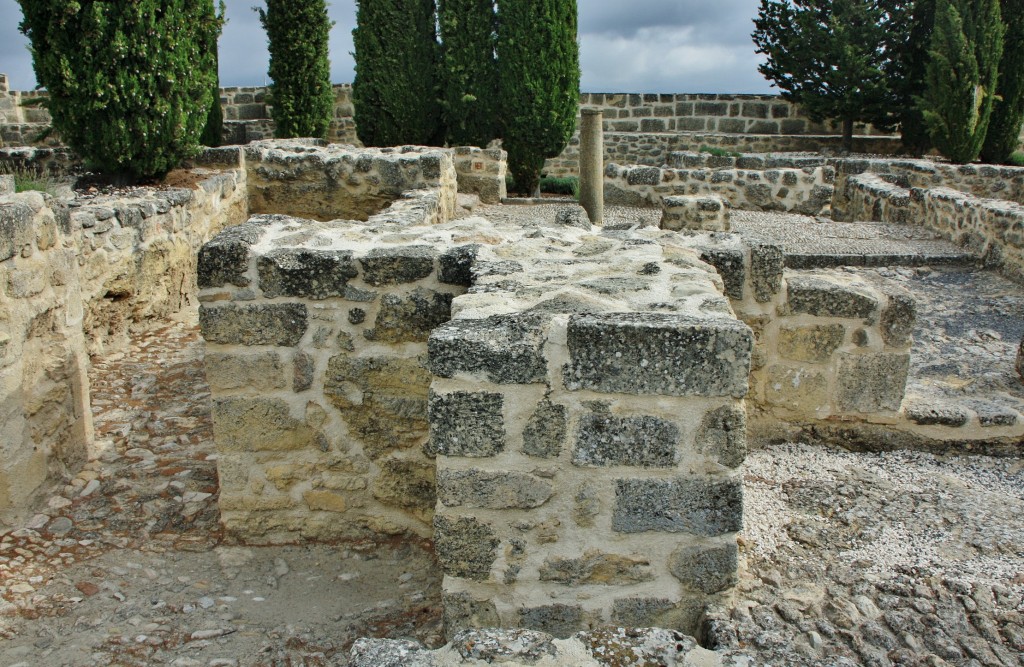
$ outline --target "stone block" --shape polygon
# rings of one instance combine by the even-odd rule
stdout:
[[[363,270],[363,280],[369,284],[376,286],[394,285],[415,282],[433,274],[435,250],[430,246],[418,245],[375,248],[359,260]]]
[[[626,174],[627,183],[632,186],[641,185],[648,185],[652,186],[660,184],[661,178],[661,170],[654,167],[638,167],[631,167]]]
[[[579,315],[571,317],[568,326],[568,346],[571,359],[564,372],[565,385],[571,390],[586,389],[608,393],[653,394],[677,396],[742,396],[746,395],[753,337],[749,328],[737,320],[725,318],[701,318],[679,315],[643,313]]]
[[[723,280],[726,296],[733,300],[742,300],[744,296],[744,290],[747,274],[743,252],[737,249],[704,249],[701,254],[701,259],[714,267]]]
[[[345,512],[347,505],[344,496],[333,491],[317,490],[311,490],[303,493],[303,499],[310,511],[324,511],[337,513],[341,513]]]
[[[899,410],[905,391],[910,362],[910,354],[849,354],[841,355],[839,361],[836,404],[839,411],[867,413]]]
[[[734,540],[730,540],[725,544],[713,546],[689,546],[680,548],[672,553],[668,565],[670,573],[688,589],[707,594],[714,594],[735,586],[738,581],[738,547]]]
[[[540,581],[550,581],[570,586],[589,585],[630,585],[652,580],[654,575],[648,560],[642,557],[633,557],[607,553],[595,550],[589,550],[581,558],[548,558],[539,569]]]
[[[14,176],[9,174],[0,174],[0,196],[10,195],[15,193],[15,183]]]
[[[464,319],[452,321],[434,330],[428,341],[430,370],[437,376],[450,378],[462,373],[481,376],[492,382],[500,384],[526,384],[543,382],[547,375],[547,364],[544,354],[544,345],[547,339],[548,319],[532,314],[495,315],[486,319]]]
[[[756,245],[751,248],[751,281],[755,299],[759,303],[768,303],[781,290],[784,267],[784,255],[781,247],[772,245]]]
[[[482,392],[456,392],[448,394],[431,393],[429,401],[430,448],[433,453],[449,456],[491,457],[505,450],[505,431],[502,411],[504,402],[503,394]]]
[[[780,356],[786,359],[815,363],[827,362],[842,344],[845,336],[845,327],[841,324],[826,324],[824,325],[789,326],[781,327],[778,334],[777,349]]]
[[[814,414],[828,403],[828,381],[823,373],[803,367],[796,368],[777,364],[768,368],[765,392],[765,399],[769,404],[806,413]]]
[[[814,316],[858,319],[868,319],[873,316],[879,305],[876,295],[863,288],[841,284],[833,279],[819,276],[801,275],[787,278],[787,302],[789,311],[796,314],[809,314]]]
[[[350,251],[333,251],[285,248],[273,250],[257,259],[260,288],[267,299],[281,296],[309,298],[318,300],[334,297],[344,297],[349,279],[357,277],[358,271]]]
[[[479,628],[498,627],[502,625],[493,600],[478,600],[463,591],[462,593],[446,593],[442,595],[443,620],[445,635],[450,638],[456,633],[469,628]]]
[[[601,413],[590,413],[580,419],[572,461],[576,466],[599,466],[622,465],[650,467],[672,467],[678,462],[678,446],[681,436],[679,428],[674,424],[666,420],[650,416],[618,417]]]
[[[227,229],[219,234],[201,248],[198,258],[198,285],[201,289],[223,287],[229,284],[244,288],[250,284],[250,280],[246,274],[249,267],[249,255],[251,246],[257,242],[265,232],[269,221],[261,218],[253,218],[243,224]]]
[[[308,322],[308,312],[305,304],[285,303],[269,304],[236,304],[212,306],[206,304],[200,305],[199,322],[202,333],[207,343],[243,345],[270,345],[290,347],[297,345],[307,330]]]
[[[391,457],[380,462],[380,472],[373,486],[373,496],[383,504],[424,513],[433,511],[437,498],[435,475],[435,466],[427,462],[407,460]]]
[[[1018,375],[1020,375],[1021,379],[1024,380],[1024,338],[1023,336],[1018,350],[1015,364]]]
[[[439,269],[438,278],[439,282],[467,287],[471,286],[473,281],[472,267],[481,245],[466,245],[449,249],[439,256]]]
[[[439,513],[433,519],[435,552],[442,570],[446,575],[479,581],[486,581],[490,576],[490,569],[497,556],[497,548],[500,542],[495,536],[493,529],[487,524],[470,517],[452,517]]]
[[[437,474],[438,496],[442,504],[448,507],[466,507],[488,509],[534,509],[546,503],[555,492],[551,481],[526,473],[490,471],[476,469],[464,470],[441,469]]]
[[[275,352],[261,352],[254,354],[230,354],[208,353],[205,358],[206,377],[211,389],[215,391],[223,391],[244,388],[250,388],[257,391],[267,391],[284,388],[286,381],[284,365],[279,354]]]
[[[293,361],[293,390],[297,393],[305,391],[311,388],[313,383],[315,370],[315,361],[312,356],[303,352],[297,352]]]
[[[387,343],[424,342],[435,328],[451,319],[451,305],[454,295],[422,288],[418,288],[405,297],[395,294],[386,294],[381,297],[380,308],[373,328],[364,332],[364,337],[369,341]]]
[[[486,628],[463,631],[451,638],[451,645],[463,660],[460,664],[482,665],[487,664],[527,665],[542,664],[565,664],[558,656],[558,649],[552,641],[553,637],[547,633],[524,629],[508,629]]]
[[[669,599],[657,598],[630,597],[617,599],[613,602],[611,622],[621,627],[630,628],[662,627],[665,623],[661,620],[663,615],[675,609],[677,605]]]
[[[702,420],[695,437],[695,447],[698,452],[729,468],[736,468],[744,461],[747,451],[746,424],[746,411],[740,406],[723,406],[707,413]]]
[[[518,626],[543,632],[560,639],[567,638],[585,628],[585,616],[581,607],[573,605],[554,604],[544,606],[520,609],[519,613]]]
[[[561,452],[567,433],[567,410],[565,406],[554,404],[545,399],[538,406],[529,419],[523,432],[523,451],[526,455],[542,458],[556,458]]]
[[[905,413],[910,420],[921,425],[938,425],[952,427],[959,427],[965,425],[970,417],[969,412],[960,405],[932,399],[927,401],[918,400],[914,401],[907,401],[905,408]]]
[[[888,299],[886,306],[882,309],[880,324],[883,341],[887,346],[898,347],[904,347],[911,344],[911,339],[917,316],[916,303],[912,295],[904,289],[888,285],[884,290]]]
[[[654,531],[711,536],[740,531],[742,527],[743,503],[742,483],[739,479],[677,478],[669,480],[649,479],[621,479],[616,482],[616,497],[612,524],[613,530],[623,533],[634,533]]]
[[[311,449],[326,450],[328,444],[323,435],[305,423],[292,417],[288,405],[281,399],[233,397],[214,399],[212,414],[215,438],[220,452],[277,451],[293,451]]]
[[[0,204],[0,261],[4,261],[21,252],[22,247],[34,243],[35,231],[34,225],[35,212],[41,208],[43,204],[41,198],[32,203],[26,199],[20,198],[16,201],[7,201]]]
[[[720,197],[704,195],[700,196],[689,195],[687,196],[670,196],[662,199],[662,216],[659,228],[674,231],[685,230],[728,231],[730,227],[729,204]]]

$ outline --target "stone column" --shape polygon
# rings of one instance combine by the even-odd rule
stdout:
[[[603,173],[604,169],[603,148],[603,111],[595,109],[582,109],[579,167],[580,191],[580,202],[592,223],[599,224],[603,222]]]

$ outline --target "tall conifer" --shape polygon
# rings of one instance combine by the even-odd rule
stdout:
[[[580,69],[577,36],[577,5],[575,0],[500,0],[498,7],[498,37],[497,50],[503,125],[503,145],[508,154],[509,169],[520,193],[535,194],[539,191],[539,178],[545,159],[557,156],[567,144],[575,129],[578,110]]]
[[[392,146],[408,144],[437,145],[443,141],[438,73],[440,50],[436,35],[436,16],[434,0],[357,0],[357,26],[353,32],[355,51],[355,77],[353,85],[353,98],[357,131],[361,141],[367,146]]]
[[[442,101],[448,144],[484,146],[499,135],[497,127],[498,91],[497,64],[495,53],[496,43],[496,13],[494,0],[438,0],[438,13],[442,53],[442,66],[444,81]]]
[[[1002,0],[1001,13],[1006,29],[999,75],[998,92],[999,98],[995,100],[991,119],[981,155],[986,162],[1006,164],[1019,145],[1019,138],[1024,120],[1024,0]]]
[[[306,137],[326,138],[333,117],[334,97],[331,81],[328,47],[330,30],[333,24],[328,15],[325,0],[266,0],[266,9],[257,8],[262,25],[267,33],[270,56],[269,74],[273,82],[271,89],[272,116],[275,123],[275,136],[279,138]]]
[[[1000,61],[1002,55],[1004,30],[998,0],[937,0],[929,63],[926,69],[927,88],[919,103],[934,145],[944,156],[957,163],[971,162],[978,157],[986,137],[997,87]]]

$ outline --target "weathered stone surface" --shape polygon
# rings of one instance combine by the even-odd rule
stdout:
[[[738,580],[738,548],[736,543],[731,540],[725,544],[710,547],[700,546],[688,546],[677,549],[670,557],[669,570],[686,588],[708,594],[718,593],[737,584]]]
[[[262,352],[253,354],[232,354],[208,353],[205,358],[206,376],[211,389],[215,391],[231,390],[247,387],[260,391],[266,391],[286,387],[285,369],[280,356],[277,352]]]
[[[386,294],[381,299],[381,304],[373,329],[364,332],[365,339],[376,342],[395,343],[425,341],[433,329],[450,320],[453,295],[448,293],[441,293],[422,288],[418,288],[405,298],[394,294]]]
[[[1024,339],[1023,337],[1018,350],[1016,361],[1016,369],[1022,380],[1024,380]]]
[[[467,245],[453,248],[448,250],[439,256],[439,266],[438,279],[440,283],[458,285],[468,287],[472,285],[473,278],[472,267],[481,245]]]
[[[539,570],[540,581],[550,581],[572,586],[593,584],[604,585],[629,585],[651,580],[654,576],[648,560],[641,557],[632,557],[606,553],[590,549],[581,558],[547,559]]]
[[[556,214],[555,219],[555,224],[566,226],[576,227],[589,230],[593,227],[585,209],[581,206],[574,206],[562,207]]]
[[[828,402],[828,380],[823,373],[804,368],[795,368],[776,363],[768,368],[765,392],[765,399],[769,404],[812,413]]]
[[[885,290],[888,297],[888,302],[881,314],[880,326],[884,343],[889,346],[898,347],[903,347],[911,344],[911,339],[917,316],[916,303],[912,295],[904,290],[890,287]]]
[[[695,443],[697,451],[725,466],[732,468],[738,467],[746,457],[747,449],[746,426],[746,412],[742,407],[724,406],[707,413],[702,420],[695,437]]]
[[[214,434],[220,451],[229,452],[268,451],[291,451],[311,448],[326,449],[327,443],[323,435],[303,422],[291,416],[288,405],[280,399],[271,399],[238,397],[214,399],[213,408]]]
[[[845,327],[841,324],[828,324],[826,325],[787,326],[780,327],[778,335],[777,349],[780,356],[786,359],[815,363],[827,362],[835,352],[843,344],[845,333]]]
[[[460,373],[481,375],[493,382],[501,384],[525,384],[541,382],[547,377],[547,367],[543,349],[547,336],[547,319],[537,314],[517,314],[513,315],[496,315],[483,320],[463,319],[452,321],[434,330],[428,341],[429,361],[432,372],[441,377],[451,378]]]
[[[829,317],[867,319],[872,317],[878,307],[878,302],[876,296],[859,288],[841,284],[828,278],[804,275],[787,278],[787,301],[789,309],[792,313]]]
[[[746,283],[746,266],[743,252],[737,249],[704,249],[701,255],[701,259],[715,267],[724,282],[726,296],[734,300],[742,300],[744,296],[744,287]]]
[[[435,479],[435,465],[426,462],[405,460],[391,457],[380,462],[380,474],[374,482],[373,493],[375,498],[385,504],[421,512],[429,512],[433,510],[437,497]]]
[[[554,493],[552,482],[527,473],[489,471],[476,469],[464,470],[443,469],[438,472],[438,496],[442,504],[449,507],[457,507],[462,506],[487,509],[533,509],[546,503]]]
[[[321,299],[345,296],[348,281],[359,274],[350,251],[335,251],[300,249],[277,249],[260,256],[257,261],[260,287],[265,297],[270,298],[281,296]]]
[[[837,402],[838,409],[845,412],[860,412],[865,413],[899,410],[905,391],[910,362],[909,354],[885,354],[841,355],[839,360]]]
[[[650,627],[634,629],[619,627],[582,632],[576,636],[599,664],[611,665],[658,665],[682,667],[717,664],[715,654],[703,650],[692,637],[677,631]],[[747,663],[746,659],[737,662]]]
[[[463,659],[474,664],[493,664],[528,665],[536,663],[545,658],[553,658],[558,653],[550,634],[532,630],[518,629],[489,629],[467,630],[452,637],[451,644]]]
[[[590,413],[580,419],[572,461],[575,466],[597,466],[624,465],[650,467],[670,467],[675,465],[678,459],[678,445],[681,435],[678,427],[670,421],[650,416],[618,417],[601,413]]]
[[[358,638],[349,651],[349,667],[435,667],[437,663],[432,652],[421,644],[410,640]]]
[[[629,314],[603,314],[572,316],[568,326],[568,345],[571,359],[564,372],[565,385],[571,390],[586,389],[610,393],[655,394],[678,396],[744,396],[746,392],[753,339],[750,329],[739,321],[723,318],[698,318],[678,315],[633,313]]]
[[[343,495],[332,491],[320,490],[311,490],[303,493],[303,499],[310,511],[325,511],[338,513],[342,513],[347,509],[347,504]]]
[[[612,611],[612,622],[626,628],[657,627],[662,616],[676,607],[675,603],[668,599],[662,598],[649,598],[631,597],[614,600]]]
[[[435,549],[442,570],[446,575],[482,581],[489,579],[491,566],[496,558],[499,541],[495,536],[493,529],[487,524],[470,517],[457,518],[439,514],[433,518]]]
[[[393,285],[414,282],[430,276],[433,272],[435,251],[431,246],[419,245],[376,248],[370,251],[367,256],[359,260],[363,270],[363,280],[369,284],[376,286]]]
[[[677,478],[672,480],[642,479],[619,479],[616,484],[616,498],[612,526],[616,532],[633,533],[649,531],[678,532],[712,536],[737,531],[742,528],[743,493],[741,481],[734,479]]]
[[[274,304],[234,304],[217,306],[201,305],[199,313],[200,328],[207,342],[220,344],[255,345],[272,345],[290,347],[297,345],[307,329],[308,312],[305,304],[278,303]]]
[[[249,254],[251,246],[259,240],[265,232],[270,220],[264,218],[253,218],[245,223],[226,229],[202,247],[198,257],[198,287],[203,288],[223,287],[230,284],[240,287],[247,287],[251,280],[245,275],[249,267]]]
[[[547,633],[557,638],[566,638],[583,628],[584,616],[582,607],[560,604],[520,609],[518,626]]]
[[[429,399],[430,448],[434,453],[448,456],[489,457],[505,450],[505,431],[502,411],[504,402],[502,394],[482,392],[456,392],[448,394],[437,394],[432,392]]]
[[[33,223],[35,212],[43,206],[41,196],[35,202],[29,194],[29,198],[0,203],[0,261],[7,260],[20,252],[23,246],[33,243],[35,234]]]
[[[937,425],[953,427],[959,427],[965,425],[969,419],[969,413],[961,405],[935,400],[923,401],[909,401],[905,408],[905,413],[910,420],[921,425]]]
[[[421,446],[428,432],[427,413],[427,399],[431,377],[421,358],[373,357],[355,357],[343,354],[330,358],[325,379],[324,394],[331,403],[339,409],[352,434],[359,438],[367,455],[375,459],[393,450]]]
[[[15,180],[13,175],[7,174],[2,174],[0,177],[0,196],[14,194],[15,190]]]
[[[311,388],[313,382],[315,369],[315,361],[312,356],[303,352],[297,352],[293,361],[293,391],[297,392],[302,392]]]
[[[565,406],[554,404],[545,399],[538,406],[529,419],[523,432],[523,451],[526,455],[542,458],[554,458],[560,454],[565,441],[567,428],[567,410]]]
[[[661,229],[676,231],[687,229],[692,230],[726,231],[730,229],[729,203],[717,196],[711,195],[684,195],[666,197],[662,198],[662,217],[660,223]]]
[[[768,303],[781,290],[784,267],[784,254],[781,247],[772,245],[755,245],[751,250],[751,280],[755,300],[759,303]]]
[[[443,619],[445,634],[448,638],[452,638],[456,633],[469,628],[480,628],[499,627],[501,623],[494,603],[490,600],[476,600],[466,592],[461,593],[447,593],[442,596]]]

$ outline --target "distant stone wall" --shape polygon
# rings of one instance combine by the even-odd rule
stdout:
[[[50,476],[76,470],[91,452],[92,430],[87,371],[90,357],[120,348],[127,340],[128,327],[166,319],[173,313],[198,307],[195,277],[197,247],[226,226],[239,223],[247,216],[246,199],[240,171],[211,172],[198,189],[172,189],[131,197],[98,197],[72,209],[58,199],[35,192],[0,195],[0,406],[0,522],[7,523],[29,507],[30,498]]]

